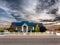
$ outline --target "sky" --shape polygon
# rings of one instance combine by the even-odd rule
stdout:
[[[0,22],[6,22],[10,23],[16,21],[14,22],[18,21],[22,21],[23,20],[35,22],[48,21],[52,21],[52,22],[56,21],[60,21],[60,0],[0,0]]]

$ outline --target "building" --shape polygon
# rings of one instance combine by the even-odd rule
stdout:
[[[22,21],[20,22],[14,22],[11,24],[11,28],[15,30],[17,30],[21,32],[28,32],[35,31],[36,27],[37,24],[39,27],[39,28],[42,27],[42,23],[35,23],[26,21]]]

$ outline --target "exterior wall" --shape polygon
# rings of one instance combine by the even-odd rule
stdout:
[[[32,32],[33,29],[34,31],[34,27],[30,26],[27,26],[27,32]],[[18,26],[17,29],[19,32],[23,32],[23,28],[24,24],[23,26]],[[15,27],[15,29],[16,29],[16,28]]]
[[[29,33],[30,32],[34,29],[30,26],[28,28]]]
[[[22,32],[22,26],[19,26],[18,29],[19,32]]]
[[[33,32],[31,31],[35,30],[35,28],[31,26],[29,26],[28,29],[29,32]]]

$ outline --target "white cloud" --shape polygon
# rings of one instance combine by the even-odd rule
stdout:
[[[38,13],[36,12],[37,5],[38,3],[37,3],[38,1],[37,0],[34,1],[34,0],[24,0],[27,1],[28,3],[24,2],[24,4],[22,6],[23,11],[19,12],[22,13],[21,16],[22,18],[30,21],[36,21],[36,22],[39,22],[42,19],[42,20],[54,20],[56,18],[55,14],[47,14],[47,12],[49,12],[51,10],[55,9],[55,8],[57,8],[56,3],[48,8],[48,9],[44,9],[44,10],[42,10]],[[40,2],[40,5],[41,5],[41,3],[43,3],[43,2]],[[32,2],[34,2],[32,3]],[[40,8],[40,6],[39,7]],[[44,6],[45,6],[45,5]],[[55,7],[54,7],[55,6]],[[39,9],[40,10],[40,9]]]
[[[13,19],[10,18],[0,17],[0,20],[10,22],[10,23],[16,21],[16,20],[12,18]]]
[[[45,4],[49,4],[49,3],[47,3],[46,2],[44,3],[40,1],[40,2],[38,2],[38,0],[23,0],[23,2],[21,2],[21,4],[19,5],[21,7],[19,8],[20,10],[14,10],[10,8],[10,6],[9,6],[10,3],[8,3],[5,1],[4,2],[2,0],[0,4],[0,8],[4,9],[7,13],[12,14],[12,12],[16,18],[21,18],[29,21],[36,21],[36,22],[40,22],[40,20],[54,20],[56,17],[55,14],[47,14],[47,12],[50,12],[52,10],[56,8],[58,8],[58,11],[57,14],[58,16],[60,16],[60,1],[56,1],[56,3],[55,4],[50,6],[48,8],[46,7],[46,9],[45,9]],[[38,11],[36,11],[37,10],[37,6],[40,8]],[[10,22],[13,21],[13,19],[10,19],[11,21]],[[43,7],[41,7],[41,4]],[[41,8],[44,8],[43,10]],[[40,5],[37,4],[39,3]],[[8,21],[7,19],[5,19],[6,20]],[[44,5],[42,5],[43,3]],[[1,19],[4,20],[4,19]],[[19,16],[17,17],[17,16]],[[2,3],[3,2],[3,3]],[[12,5],[12,4],[11,5]],[[13,8],[13,7],[12,7]],[[22,8],[22,9],[21,9]],[[40,9],[41,9],[41,10]],[[39,11],[39,12],[38,12]],[[38,12],[38,13],[37,12]]]

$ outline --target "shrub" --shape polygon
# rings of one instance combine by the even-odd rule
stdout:
[[[54,30],[59,31],[60,31],[60,28]]]
[[[37,32],[34,30],[32,30],[32,32]]]
[[[60,30],[60,28],[57,29]]]
[[[15,32],[18,32],[18,30],[15,30]]]
[[[9,32],[14,32],[14,30],[10,29]]]
[[[0,32],[4,32],[4,30],[0,30]]]

